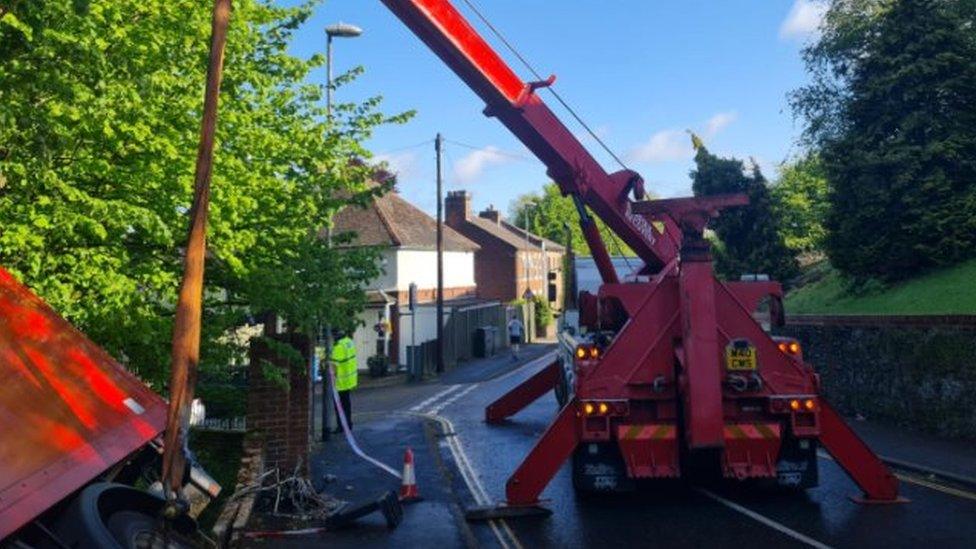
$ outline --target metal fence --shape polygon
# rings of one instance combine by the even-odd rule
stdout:
[[[452,307],[443,331],[444,345],[444,370],[451,370],[461,362],[472,360],[479,354],[491,356],[508,346],[506,331],[508,307],[498,302],[491,302],[469,305]],[[408,371],[412,380],[431,376],[436,373],[436,340],[429,340],[414,346],[407,346],[407,359]]]

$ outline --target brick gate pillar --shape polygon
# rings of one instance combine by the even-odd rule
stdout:
[[[266,328],[265,336],[281,344],[289,345],[302,355],[301,363],[297,363],[297,358],[278,352],[276,344],[270,344],[260,339],[252,339],[249,352],[250,362],[248,373],[249,387],[247,407],[247,423],[249,432],[255,432],[263,438],[266,458],[265,462],[267,470],[278,466],[284,473],[290,473],[300,461],[302,472],[306,472],[311,444],[310,386],[309,362],[311,349],[307,337],[296,334],[275,334]],[[284,377],[284,383],[268,378],[264,372],[265,367],[277,368]],[[273,329],[274,322],[270,322],[265,324]]]

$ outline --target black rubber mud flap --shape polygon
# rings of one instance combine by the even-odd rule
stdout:
[[[777,463],[777,486],[788,489],[806,489],[818,487],[819,482],[817,448],[817,439],[800,439],[793,437],[787,437],[783,442]]]
[[[618,446],[615,442],[598,443],[584,442],[579,445],[575,451],[572,460],[572,475],[574,488],[581,494],[590,494],[632,492],[636,489],[636,483],[629,476]]]

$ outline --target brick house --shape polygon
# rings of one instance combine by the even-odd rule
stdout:
[[[436,220],[408,202],[394,191],[373,199],[367,207],[347,207],[334,217],[335,232],[353,231],[357,234],[352,246],[382,246],[381,261],[384,272],[367,287],[369,306],[358,318],[360,326],[354,335],[360,369],[366,369],[368,358],[379,353],[387,354],[393,364],[406,363],[406,345],[422,343],[436,338]],[[446,225],[444,231],[444,300],[448,306],[476,298],[475,254],[479,246]],[[408,308],[410,284],[417,286],[417,301],[416,318],[411,318]],[[392,330],[381,334],[374,328],[380,323],[386,323]]]
[[[476,215],[471,213],[471,195],[462,190],[449,192],[445,201],[445,223],[481,247],[475,254],[475,277],[479,298],[508,302],[525,297],[528,289],[534,296],[549,296],[549,285],[554,285],[556,294],[550,302],[555,310],[562,304],[564,246],[519,228],[503,219],[500,212],[490,207]]]

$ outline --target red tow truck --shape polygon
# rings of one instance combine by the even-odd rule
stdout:
[[[580,224],[603,281],[597,293],[579,295],[579,333],[564,335],[568,353],[486,408],[486,422],[499,423],[555,387],[562,406],[559,414],[507,482],[505,505],[482,517],[509,515],[538,506],[540,494],[565,461],[572,459],[574,483],[581,490],[610,491],[632,488],[636,481],[675,478],[767,479],[800,489],[817,485],[817,448],[825,448],[863,491],[863,502],[898,502],[898,482],[876,455],[861,441],[823,397],[817,373],[804,359],[797,341],[772,337],[753,317],[760,305],[768,306],[774,323],[782,323],[782,287],[774,281],[722,281],[714,276],[709,244],[702,234],[709,221],[723,209],[747,204],[746,196],[736,195],[651,200],[646,196],[642,176],[626,168],[609,174],[548,107],[538,92],[553,85],[556,76],[543,78],[530,67],[535,81],[525,81],[499,56],[449,0],[383,0],[384,4],[486,103],[485,115],[499,119],[547,168],[547,174],[576,205]],[[624,281],[619,278],[591,214],[591,210],[642,259],[644,267]]]

